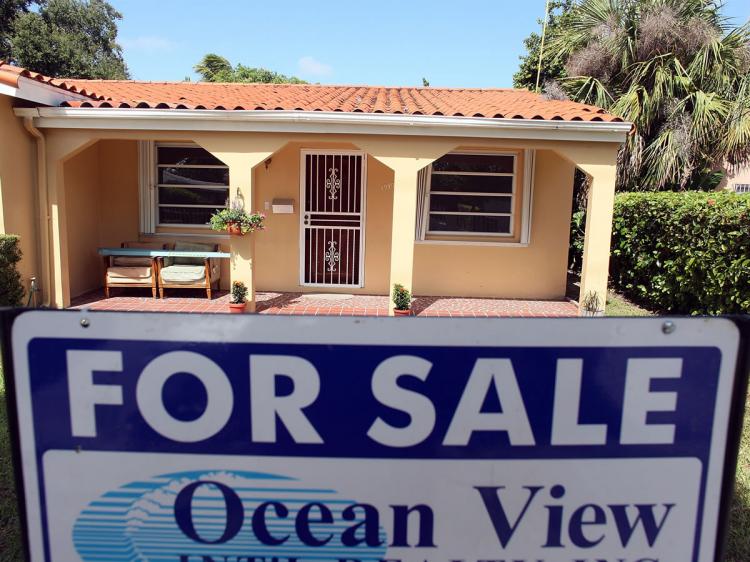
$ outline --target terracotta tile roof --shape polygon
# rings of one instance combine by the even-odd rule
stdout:
[[[77,87],[61,79],[52,78],[39,73],[27,70],[23,68],[12,65],[0,60],[0,84],[4,84],[16,88],[18,85],[19,78],[23,77],[59,88],[70,92],[79,93],[83,95],[88,95],[84,92],[79,92]]]
[[[54,79],[0,62],[0,81],[8,83],[22,75],[90,98],[90,100],[62,102],[63,107],[241,110],[286,110],[460,116],[493,118],[621,122],[620,118],[610,114],[597,107],[569,101],[548,100],[528,90],[413,87],[393,87],[270,84],[205,83],[201,82],[160,82]]]

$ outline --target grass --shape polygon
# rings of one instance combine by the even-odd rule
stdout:
[[[608,293],[605,314],[607,316],[651,316],[653,313],[633,303],[620,294],[609,291]]]
[[[747,562],[750,558],[750,394],[748,394],[745,407],[745,415],[739,453],[735,484],[735,494],[730,511],[730,521],[728,533],[727,551],[724,560],[728,562]]]
[[[5,398],[5,388],[4,379],[0,369],[0,562],[23,561],[20,530],[15,490],[15,485],[12,462],[10,440],[7,424],[7,410]]]

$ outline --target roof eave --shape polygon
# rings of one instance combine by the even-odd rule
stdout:
[[[0,81],[0,94],[50,106],[57,106],[66,101],[92,101],[89,97],[72,92],[66,90],[47,83],[32,79],[21,75],[16,78],[13,83],[9,83]]]
[[[399,114],[276,110],[272,111],[221,110],[90,108],[41,107],[32,109],[20,108],[15,109],[16,115],[33,119],[36,127],[47,128],[192,131],[319,133],[463,137],[536,139],[581,141],[624,142],[632,128],[632,124],[623,122],[485,118]]]

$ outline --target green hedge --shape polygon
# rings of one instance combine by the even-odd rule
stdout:
[[[694,314],[750,313],[750,196],[724,192],[716,193],[694,192],[664,193],[623,193],[616,196],[614,212],[610,282],[613,287],[640,303],[665,312]],[[572,219],[571,255],[573,264],[580,266],[585,218],[577,212]]]
[[[18,306],[22,304],[24,293],[21,281],[21,277],[16,267],[22,256],[19,244],[19,237],[15,235],[0,234],[0,306]]]

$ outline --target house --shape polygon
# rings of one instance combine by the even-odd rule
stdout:
[[[721,171],[725,174],[716,190],[724,190],[739,193],[750,193],[750,163],[739,166],[733,166],[729,163],[725,163]]]
[[[102,261],[96,249],[130,240],[187,240],[215,242],[232,255],[222,263],[224,287],[237,278],[250,286],[251,307],[256,290],[299,291],[386,295],[394,283],[401,283],[418,295],[554,300],[564,298],[574,172],[577,167],[591,177],[580,300],[595,294],[603,304],[606,290],[617,152],[632,126],[596,107],[565,101],[548,100],[526,90],[258,84],[175,83],[55,79],[0,62],[0,153],[1,229],[22,235],[22,276],[38,278],[45,303],[67,308],[73,297],[102,285]],[[213,210],[235,201],[268,214],[266,231],[238,238],[210,231],[205,223]]]

